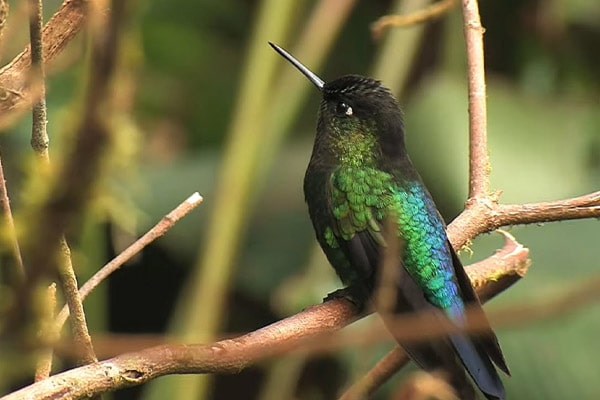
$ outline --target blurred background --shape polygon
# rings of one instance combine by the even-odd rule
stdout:
[[[157,0],[138,3],[124,39],[120,76],[124,107],[93,207],[89,209],[79,231],[70,234],[76,268],[82,282],[195,190],[203,195],[206,202],[104,283],[85,303],[98,355],[103,358],[169,340],[201,342],[257,329],[318,302],[341,285],[316,246],[303,198],[302,181],[313,143],[319,92],[267,45],[268,40],[284,46],[326,81],[351,72],[377,77],[394,90],[404,107],[409,151],[448,223],[461,211],[467,192],[468,123],[464,40],[459,6],[440,19],[417,26],[388,30],[376,41],[369,26],[383,14],[412,12],[427,7],[429,1]],[[493,188],[502,191],[501,202],[516,203],[562,199],[600,189],[600,3],[596,0],[550,0],[484,1],[480,5],[485,34],[490,152]],[[600,399],[599,360],[600,307],[597,302],[543,319],[496,328],[513,376],[505,380],[509,399]],[[235,375],[207,377],[164,377],[150,384],[112,394],[113,399],[332,399],[367,371],[394,344],[389,342],[310,357],[296,354],[256,365]],[[508,228],[531,253],[532,265],[526,277],[485,307],[489,310],[519,309],[524,304],[544,305],[600,273],[600,226],[597,219]],[[50,67],[48,82],[49,131],[52,158],[60,161],[62,145],[72,131],[82,97],[87,68],[86,37],[82,33]],[[13,209],[27,202],[30,117],[24,116],[0,136],[0,143]],[[0,50],[2,66],[18,53],[29,40],[24,2],[14,1]],[[488,234],[474,240],[471,254],[460,255],[466,265],[487,257],[503,244],[499,234]],[[402,380],[399,374],[372,398],[386,400]],[[43,1],[48,18],[59,7],[60,1]],[[349,335],[370,323],[371,317],[347,328]]]

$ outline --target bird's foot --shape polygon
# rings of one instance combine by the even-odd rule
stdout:
[[[347,300],[353,304],[357,309],[361,310],[364,308],[366,300],[364,299],[366,298],[363,290],[350,286],[335,291],[328,294],[323,300],[325,302],[332,300],[341,298]]]

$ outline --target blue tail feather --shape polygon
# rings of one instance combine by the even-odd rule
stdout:
[[[469,374],[477,386],[489,400],[505,400],[505,390],[496,369],[482,347],[476,343],[473,339],[461,334],[450,335],[450,339],[458,355]]]

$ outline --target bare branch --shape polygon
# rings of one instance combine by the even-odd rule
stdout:
[[[39,334],[44,336],[46,340],[51,343],[57,339],[58,333],[54,328],[54,316],[56,304],[56,284],[52,283],[47,290],[46,296],[47,301],[43,304],[44,310],[42,313],[41,325]],[[34,380],[37,382],[49,377],[51,372],[53,352],[51,345],[41,351],[43,352],[39,357],[36,368]]]
[[[374,38],[379,40],[385,29],[394,27],[395,28],[404,27],[430,21],[441,17],[454,7],[458,2],[458,0],[442,0],[432,4],[424,9],[405,15],[387,15],[381,17],[371,25],[371,31]]]
[[[37,100],[33,102],[32,111],[32,131],[31,144],[35,152],[43,158],[48,159],[48,147],[49,141],[46,128],[47,124],[47,117],[45,87],[45,69],[43,53],[43,41],[42,37],[43,17],[42,0],[29,0],[29,14],[31,65],[30,66],[30,82],[28,86],[35,88],[34,91],[37,95]]]
[[[48,150],[49,142],[47,131],[47,116],[45,86],[45,69],[42,32],[43,22],[42,0],[29,0],[30,42],[31,61],[28,87],[33,89],[37,99],[32,106],[32,128],[31,145],[39,160],[38,167],[38,173],[43,175],[47,172],[50,159]],[[65,238],[62,234],[59,240],[59,249],[57,257],[58,274],[62,290],[68,305],[74,316],[71,321],[71,326],[77,349],[77,365],[97,362],[90,336],[82,303],[79,295],[77,282],[71,259],[71,252]],[[35,372],[37,377],[50,372],[52,364],[52,358],[51,349],[49,354],[45,354],[41,362],[41,369]],[[60,330],[56,329],[50,324],[43,324],[48,331],[47,336],[54,337]],[[56,303],[55,291],[49,289],[45,294],[50,297],[46,300],[52,304]],[[46,315],[41,315],[41,321],[50,318]],[[50,313],[54,314],[54,307]]]
[[[0,116],[0,126],[6,123],[6,116],[13,110],[26,110],[31,102],[31,88],[28,87],[31,58],[30,47],[28,46],[8,64],[0,69]],[[43,53],[45,62],[49,62],[57,56],[81,29],[85,21],[89,0],[65,0],[59,9],[48,22],[43,30]]]
[[[50,193],[39,208],[35,217],[36,225],[29,227],[24,245],[24,254],[27,258],[28,272],[25,282],[16,292],[17,299],[9,310],[4,329],[16,331],[15,326],[23,330],[32,319],[31,295],[38,282],[48,280],[55,271],[61,245],[61,235],[75,222],[89,200],[95,182],[100,175],[99,171],[102,157],[109,143],[110,130],[107,125],[110,120],[111,83],[115,65],[119,34],[124,12],[125,2],[115,1],[106,26],[96,30],[92,44],[92,68],[86,101],[85,112],[77,132],[73,149],[52,182]]]
[[[166,233],[177,222],[191,211],[197,206],[202,203],[203,198],[196,192],[161,219],[156,225],[140,238],[103,267],[83,285],[79,291],[82,301],[103,281],[111,274],[118,269],[150,243]],[[60,329],[69,315],[69,309],[65,306],[61,311],[56,320],[57,329]]]
[[[499,205],[495,196],[485,198],[471,199],[467,202],[466,208],[448,227],[449,237],[453,239],[454,248],[459,248],[465,244],[467,240],[483,233],[489,232],[504,226],[567,220],[571,219],[600,218],[600,191],[578,197],[555,201],[535,203]]]
[[[313,307],[293,316],[238,338],[222,341],[208,345],[169,345],[159,346],[133,353],[124,354],[102,362],[81,367],[54,376],[4,397],[4,400],[27,398],[41,398],[61,395],[61,399],[76,399],[93,394],[140,384],[165,374],[184,373],[211,373],[216,372],[235,373],[255,362],[297,348],[309,340],[325,336],[355,320],[357,311],[351,303],[341,298]]]
[[[0,0],[0,53],[1,55],[2,45],[1,47],[3,37],[4,29],[6,26],[6,22],[8,17],[10,6],[9,8],[8,0]]]
[[[168,374],[201,373],[233,373],[262,360],[282,354],[301,347],[305,350],[308,344],[314,345],[313,350],[322,348],[324,342],[330,344],[331,333],[351,323],[361,316],[356,308],[349,302],[343,299],[336,299],[307,309],[300,313],[248,334],[232,339],[224,340],[208,345],[164,345],[118,356],[108,360],[74,369],[51,377],[41,382],[29,386],[2,398],[4,400],[18,399],[28,395],[33,399],[60,395],[62,399],[76,399],[95,394],[144,383],[157,377]],[[512,257],[503,259],[507,262],[518,259],[521,254],[513,252]],[[503,279],[501,271],[493,271],[494,279]],[[515,272],[505,265],[504,270],[512,276]]]
[[[563,200],[547,202],[506,205],[500,204],[494,211],[492,217],[495,217],[497,225],[503,226],[517,224],[526,224],[566,220],[571,219],[596,218],[600,217],[600,190],[583,196]]]
[[[67,301],[68,307],[73,317],[71,320],[71,327],[75,341],[75,346],[78,354],[77,361],[77,365],[87,364],[97,362],[97,358],[94,352],[92,342],[89,334],[81,297],[79,293],[76,277],[73,269],[70,250],[63,236],[60,240],[60,246],[57,264],[58,264],[61,287]],[[60,329],[53,327],[53,331],[60,332]]]
[[[484,29],[481,24],[477,0],[463,0],[464,33],[467,52],[467,65],[469,105],[470,167],[469,172],[470,176],[469,193],[469,198],[484,197],[488,195],[489,189],[489,161],[487,139],[487,125],[486,92],[484,62],[483,39]]]
[[[0,211],[2,214],[2,220],[0,232],[6,239],[10,248],[12,261],[13,265],[9,273],[11,276],[9,280],[16,283],[24,281],[25,275],[24,268],[20,249],[15,230],[14,221],[12,213],[6,185],[1,157],[0,158]]]
[[[363,399],[382,385],[398,371],[408,363],[409,359],[407,355],[400,346],[395,348],[378,361],[376,365],[348,389],[338,400],[358,400]]]
[[[504,236],[504,243],[503,247],[490,257],[482,261],[469,265],[467,268],[471,282],[477,293],[481,302],[484,303],[501,293],[525,275],[531,263],[529,256],[529,250],[516,241],[514,237],[507,232],[499,230],[498,232]]]

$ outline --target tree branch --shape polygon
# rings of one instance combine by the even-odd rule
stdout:
[[[332,333],[353,322],[361,316],[356,308],[345,299],[336,299],[309,308],[302,312],[250,333],[233,339],[224,340],[208,345],[183,345],[175,344],[159,346],[118,356],[108,360],[70,370],[29,386],[2,398],[4,400],[13,400],[23,398],[50,398],[57,395],[64,399],[76,399],[95,394],[141,384],[148,381],[167,374],[208,373],[235,373],[257,362],[300,348],[306,349],[308,344],[314,343],[317,349],[322,349],[321,344],[331,337]],[[510,266],[510,262],[516,269],[527,250],[524,249],[501,258],[505,261],[501,269],[491,271],[494,280],[512,279],[503,275],[514,276],[517,272]],[[466,269],[475,282],[481,282],[478,288],[484,288],[493,283],[489,280],[484,282],[483,275],[471,268]]]
[[[371,31],[374,38],[379,40],[385,29],[393,27],[404,27],[430,21],[439,18],[451,10],[458,2],[458,0],[441,0],[421,10],[409,14],[397,15],[386,15],[381,17],[371,25]]]
[[[0,0],[0,43],[3,37],[4,28],[6,27],[6,23],[9,11],[9,7],[8,0]]]
[[[483,38],[484,29],[481,24],[477,0],[463,0],[462,4],[464,24],[464,32],[467,54],[467,71],[468,79],[470,156],[469,181],[469,198],[486,197],[489,191],[489,174],[490,170],[487,141],[487,126],[486,93],[484,61]]]
[[[6,184],[1,157],[0,158],[0,212],[2,215],[2,221],[0,224],[0,232],[4,233],[5,239],[10,250],[11,263],[14,264],[9,267],[9,281],[17,285],[24,280],[25,276],[24,268],[20,248],[17,237]]]
[[[75,342],[75,346],[78,355],[76,359],[77,365],[81,365],[93,363],[98,361],[94,351],[93,346],[89,332],[81,297],[78,290],[78,286],[75,273],[73,268],[70,249],[64,237],[59,240],[59,252],[57,264],[59,269],[58,274],[62,290],[67,302],[68,308],[73,316],[71,319],[71,328]],[[61,331],[56,327],[51,327],[56,333]]]
[[[32,105],[32,126],[31,145],[40,162],[38,164],[38,173],[44,175],[47,171],[50,160],[48,150],[49,139],[47,132],[47,117],[45,87],[45,66],[44,62],[42,33],[43,21],[42,17],[43,13],[41,0],[29,0],[28,4],[29,8],[30,54],[31,58],[27,85],[36,95]],[[60,237],[59,275],[62,289],[67,301],[75,316],[72,325],[72,329],[80,356],[80,364],[98,361],[94,354],[83,311],[82,305],[77,292],[77,284],[70,256],[70,250],[64,237]],[[36,371],[36,379],[50,372],[52,353],[43,355],[41,370]],[[53,309],[40,315],[40,330],[47,329],[47,336],[51,336],[54,331],[53,327],[43,322],[50,318],[47,313],[55,313]],[[49,290],[41,296],[46,296],[46,302],[55,303],[55,290]]]
[[[29,6],[30,48],[31,58],[29,80],[28,87],[32,88],[37,95],[32,107],[32,130],[31,145],[36,153],[41,157],[48,160],[48,148],[49,140],[46,129],[47,123],[46,96],[45,91],[45,69],[43,51],[43,40],[42,36],[43,18],[42,0],[29,0],[28,4]]]
[[[47,340],[50,344],[43,348],[37,362],[34,379],[35,383],[49,377],[51,372],[52,366],[53,351],[51,343],[58,339],[58,332],[54,327],[54,319],[56,303],[56,284],[52,283],[47,289],[47,292],[45,296],[47,300],[43,305],[44,310],[42,312],[40,331],[39,330],[40,340]],[[77,356],[80,354],[77,351]]]
[[[31,102],[31,89],[28,85],[29,79],[29,69],[31,62],[31,56],[30,47],[28,46],[8,64],[0,69],[0,117],[0,127],[9,122],[6,118],[10,111],[26,110]],[[44,60],[48,63],[57,56],[81,29],[85,22],[89,0],[66,0],[44,27],[42,39]]]
[[[145,234],[103,267],[82,286],[79,291],[82,301],[102,282],[110,275],[154,240],[163,235],[178,221],[200,204],[204,199],[196,192],[188,198],[165,216],[152,228]],[[69,308],[65,305],[56,319],[56,329],[59,331],[69,315]]]
[[[31,145],[40,162],[38,164],[38,173],[45,175],[48,171],[50,160],[48,149],[49,139],[47,132],[47,115],[46,102],[44,48],[42,35],[43,19],[43,9],[41,0],[29,0],[30,53],[31,61],[28,87],[37,95],[32,107],[32,126]],[[57,256],[58,275],[62,290],[72,314],[71,327],[77,350],[77,365],[87,364],[97,362],[97,358],[94,352],[81,299],[79,295],[76,276],[73,268],[70,249],[63,232],[56,231],[60,234],[59,243],[59,248]],[[51,369],[52,358],[51,353],[44,355],[43,369],[44,374]],[[50,324],[43,324],[48,331],[48,336],[52,337],[60,331]],[[46,293],[47,301],[51,303],[56,303],[55,292],[47,289]],[[40,321],[48,320],[48,315],[41,315]],[[18,289],[22,289],[28,287],[25,285]],[[40,376],[36,371],[36,377]],[[55,313],[53,308],[51,314]]]
[[[405,366],[410,360],[405,351],[401,347],[397,346],[381,359],[362,377],[343,393],[339,400],[360,400],[365,398],[381,386],[397,372]]]
[[[45,198],[32,221],[37,222],[29,227],[24,244],[24,254],[27,258],[28,272],[24,283],[15,293],[16,300],[7,312],[6,324],[2,328],[8,331],[25,333],[21,338],[27,340],[29,334],[28,325],[32,319],[32,293],[40,281],[47,281],[57,270],[56,265],[61,245],[61,236],[75,223],[85,206],[89,201],[93,186],[99,176],[102,157],[109,143],[110,133],[108,126],[110,119],[111,82],[115,65],[119,37],[125,5],[123,1],[114,1],[106,26],[97,26],[93,33],[92,48],[92,65],[84,115],[76,133],[74,147],[56,175],[52,177],[50,194]],[[56,44],[48,49],[56,48]]]
[[[504,226],[549,222],[573,219],[600,218],[600,191],[578,197],[555,201],[519,204],[498,204],[497,195],[476,199],[468,199],[465,210],[448,226],[448,236],[454,239],[453,244],[457,249],[463,246],[469,239]]]
[[[557,221],[571,219],[595,218],[600,217],[600,190],[583,196],[557,201],[535,203],[498,205],[491,216],[495,221],[495,225],[502,226],[517,224],[526,224]]]

